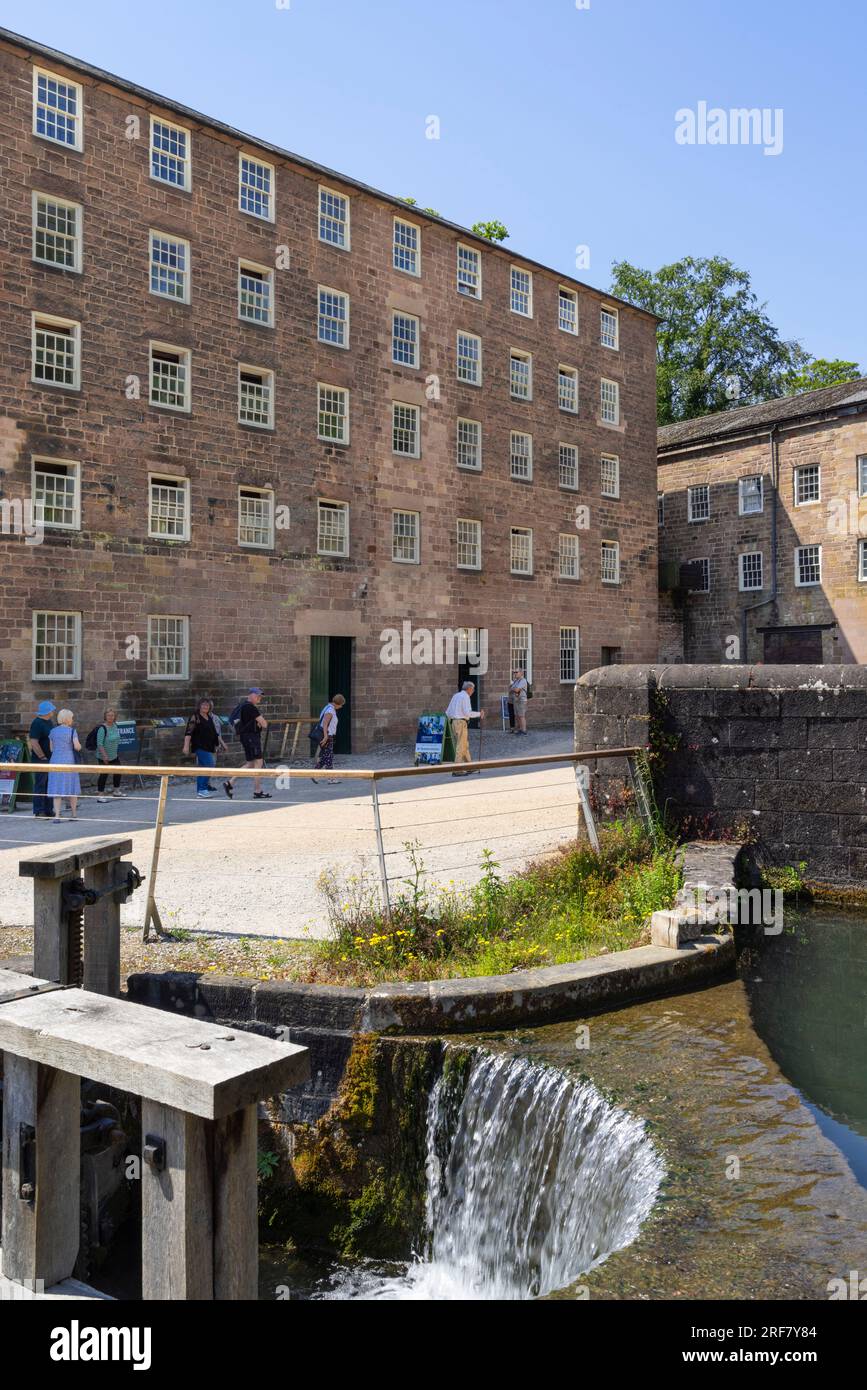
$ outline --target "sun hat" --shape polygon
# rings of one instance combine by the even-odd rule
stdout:
[[[38,705],[37,714],[40,717],[44,717],[56,711],[56,707],[50,700],[44,700]]]

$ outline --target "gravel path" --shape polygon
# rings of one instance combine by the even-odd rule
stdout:
[[[274,791],[273,801],[253,804],[251,784],[238,781],[232,803],[221,792],[210,801],[197,800],[192,780],[170,784],[156,896],[164,925],[218,936],[244,934],[288,938],[325,936],[323,902],[315,881],[326,866],[351,874],[365,870],[376,885],[378,870],[370,795],[352,780],[335,786],[291,779],[288,789]],[[529,859],[573,836],[577,821],[574,777],[570,766],[542,767],[535,771],[490,770],[480,776],[452,779],[449,775],[399,779],[381,785],[380,801],[389,878],[397,880],[411,868],[403,844],[417,840],[432,882],[476,882],[483,848],[489,846],[505,873],[514,872]],[[82,797],[78,824],[55,826],[20,811],[0,818],[0,926],[32,923],[32,885],[18,876],[18,862],[29,849],[77,842],[89,836],[125,833],[133,838],[132,860],[144,874],[150,866],[157,785],[150,784],[123,800],[99,804],[91,797]],[[570,730],[545,730],[518,740],[498,732],[485,734],[485,757],[570,751]],[[405,766],[407,749],[389,748],[337,760],[344,767]],[[142,887],[122,910],[122,922],[133,927],[142,925],[146,891]]]

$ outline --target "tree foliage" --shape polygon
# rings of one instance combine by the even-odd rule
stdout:
[[[687,257],[652,272],[623,261],[613,263],[612,293],[659,316],[657,339],[657,420],[662,425],[853,379],[859,371],[856,363],[815,359],[797,342],[783,340],[753,291],[749,274],[724,257],[701,258]]]
[[[502,222],[495,220],[481,221],[474,223],[471,230],[477,235],[493,242],[501,242],[508,238],[510,234]]]

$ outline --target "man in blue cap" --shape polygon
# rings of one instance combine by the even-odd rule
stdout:
[[[28,739],[31,756],[37,763],[48,763],[51,755],[50,735],[53,727],[56,707],[50,700],[44,700],[37,706],[36,717],[32,720],[29,730]],[[53,801],[47,796],[48,771],[33,773],[33,816],[53,819]]]
[[[232,724],[237,728],[238,736],[246,758],[243,767],[261,769],[263,765],[263,751],[261,741],[261,734],[267,727],[267,720],[258,712],[263,692],[261,688],[251,687],[247,696],[230,716]],[[254,786],[253,799],[271,799],[271,794],[263,791],[261,778],[255,776],[252,780]],[[227,797],[232,798],[234,793],[234,779],[230,778],[223,781],[223,787]]]

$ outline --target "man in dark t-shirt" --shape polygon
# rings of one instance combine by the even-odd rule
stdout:
[[[244,768],[263,768],[263,753],[261,741],[261,733],[267,726],[267,722],[258,709],[263,693],[260,688],[253,687],[238,708],[236,723],[238,734],[245,756]],[[254,799],[271,799],[271,795],[262,790],[262,779],[256,776],[253,780],[254,788]],[[222,783],[226,794],[231,800],[234,793],[234,779],[229,778]]]
[[[40,703],[28,732],[28,742],[32,759],[38,763],[48,763],[51,755],[50,735],[54,725],[54,715],[56,707],[51,701],[45,700]],[[53,801],[47,795],[48,772],[33,773],[33,816],[53,819]]]

